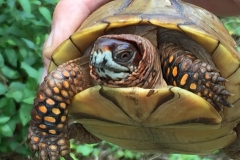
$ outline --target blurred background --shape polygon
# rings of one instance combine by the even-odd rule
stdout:
[[[58,0],[46,0],[42,1],[38,0],[0,0],[0,160],[24,160],[29,159],[30,152],[26,143],[26,139],[28,124],[30,117],[30,113],[32,106],[33,100],[37,90],[43,68],[42,67],[41,49],[45,39],[50,31],[52,13]],[[134,153],[130,151],[122,149],[115,145],[104,142],[94,145],[79,145],[75,142],[72,141],[71,147],[72,151],[72,157],[77,159],[90,160],[161,160],[228,160],[224,153],[217,151],[211,155],[200,157],[196,155],[185,155],[173,154],[169,155],[161,153],[155,154]],[[221,19],[231,35],[234,37],[238,45],[238,49],[240,52],[240,17],[226,17]]]

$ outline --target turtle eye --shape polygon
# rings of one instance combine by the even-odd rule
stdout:
[[[114,57],[114,60],[118,63],[125,63],[129,62],[132,58],[134,58],[135,53],[130,51],[121,51],[117,53],[116,53]]]
[[[137,51],[136,47],[129,43],[124,42],[126,43],[122,44],[119,44],[113,51],[113,58],[115,62],[120,64],[128,66],[130,62],[131,63],[135,57]]]

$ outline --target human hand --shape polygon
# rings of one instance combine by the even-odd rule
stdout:
[[[104,4],[112,0],[95,0],[93,4],[91,0],[61,0],[56,7],[53,15],[52,30],[50,34],[43,47],[43,58],[45,70],[44,68],[43,78],[47,75],[47,68],[50,62],[51,57],[52,53],[57,47],[61,43],[68,38],[71,34],[75,32],[76,30],[87,17],[94,11]],[[210,0],[212,1],[206,0],[183,0],[185,1],[197,5],[206,9],[212,12],[217,15],[225,16],[229,16],[240,15],[240,0]]]
[[[42,76],[42,80],[43,82],[43,78],[47,75],[47,69],[49,65],[53,51],[65,40],[68,39],[71,34],[74,33],[84,20],[93,12],[98,8],[104,4],[110,1],[111,0],[97,0],[93,2],[92,0],[60,0],[56,7],[54,11],[51,32],[48,37],[44,44],[43,49],[43,53],[44,71]]]

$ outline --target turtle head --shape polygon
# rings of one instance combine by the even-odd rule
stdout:
[[[135,44],[131,42],[115,39],[113,38],[101,37],[95,42],[91,55],[91,60],[90,58],[91,65],[98,76],[104,78],[108,78],[113,80],[117,80],[125,78],[130,74],[136,70],[138,66],[142,56],[139,50]]]
[[[90,59],[90,73],[91,77],[99,83],[109,86],[118,87],[130,87],[136,86],[146,88],[154,88],[154,87],[162,77],[159,54],[157,53],[156,48],[150,41],[144,38],[137,35],[127,34],[122,34],[118,35],[105,35],[101,37],[96,40],[92,49]]]

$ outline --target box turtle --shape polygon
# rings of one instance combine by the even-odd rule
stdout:
[[[106,4],[90,15],[74,34],[54,51],[49,69],[49,73],[41,84],[38,91],[31,114],[30,126],[28,132],[28,142],[33,153],[38,152],[40,159],[49,159],[54,160],[63,157],[71,159],[70,154],[69,139],[73,138],[83,143],[96,143],[103,140],[116,144],[127,149],[145,152],[157,152],[193,154],[203,155],[211,153],[218,149],[224,148],[227,154],[234,158],[240,158],[240,138],[237,136],[240,132],[238,125],[240,118],[240,55],[237,51],[235,42],[216,16],[201,8],[178,0],[115,0]]]

